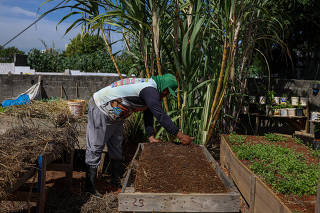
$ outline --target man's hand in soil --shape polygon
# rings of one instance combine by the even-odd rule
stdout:
[[[150,143],[157,143],[162,141],[158,139],[157,139],[153,136],[151,136],[148,138]]]
[[[194,137],[189,137],[191,136],[186,135],[179,131],[177,135],[177,137],[183,145],[187,145],[191,144],[194,139]]]

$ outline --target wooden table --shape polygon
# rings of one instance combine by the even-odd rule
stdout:
[[[261,120],[270,120],[274,119],[281,120],[288,123],[296,129],[299,130],[304,129],[307,133],[309,130],[309,126],[308,117],[306,116],[289,116],[271,115],[264,115],[256,113],[254,114],[253,114],[256,118],[256,125],[255,132],[256,136],[258,134],[261,122]]]

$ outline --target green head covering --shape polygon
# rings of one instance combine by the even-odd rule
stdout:
[[[175,91],[177,88],[177,81],[175,76],[171,74],[165,74],[161,76],[151,76],[151,77],[156,83],[157,84],[157,88],[160,94],[163,93],[161,92],[167,88],[168,88],[170,93],[176,98]]]

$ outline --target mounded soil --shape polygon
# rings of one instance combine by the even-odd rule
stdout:
[[[144,144],[144,148],[137,163],[135,183],[135,188],[137,192],[169,193],[223,193],[227,191],[224,185],[207,159],[200,146],[198,145],[179,145],[169,142],[163,143],[152,143]]]
[[[312,152],[307,146],[300,144],[296,143],[292,137],[288,137],[288,141],[274,142],[267,141],[263,136],[253,136],[245,135],[246,138],[245,143],[252,144],[269,144],[278,145],[282,147],[286,147],[296,151],[297,152],[303,154],[305,158],[307,163],[320,163],[319,159],[312,156]],[[294,212],[313,213],[314,213],[315,209],[315,205],[316,195],[303,196],[293,195],[285,195],[274,191],[275,194],[280,198],[282,202]],[[251,163],[245,160],[241,161],[249,168],[250,164]],[[266,183],[271,190],[272,186]],[[226,139],[228,138],[227,136]]]

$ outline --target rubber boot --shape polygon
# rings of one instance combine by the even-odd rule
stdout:
[[[90,193],[91,194],[101,198],[103,197],[103,195],[99,193],[96,189],[96,184],[97,168],[92,167],[88,166],[87,168],[85,184],[85,191]]]
[[[119,193],[121,192],[121,184],[122,172],[123,168],[122,160],[117,160],[111,159],[111,184],[114,192]]]

